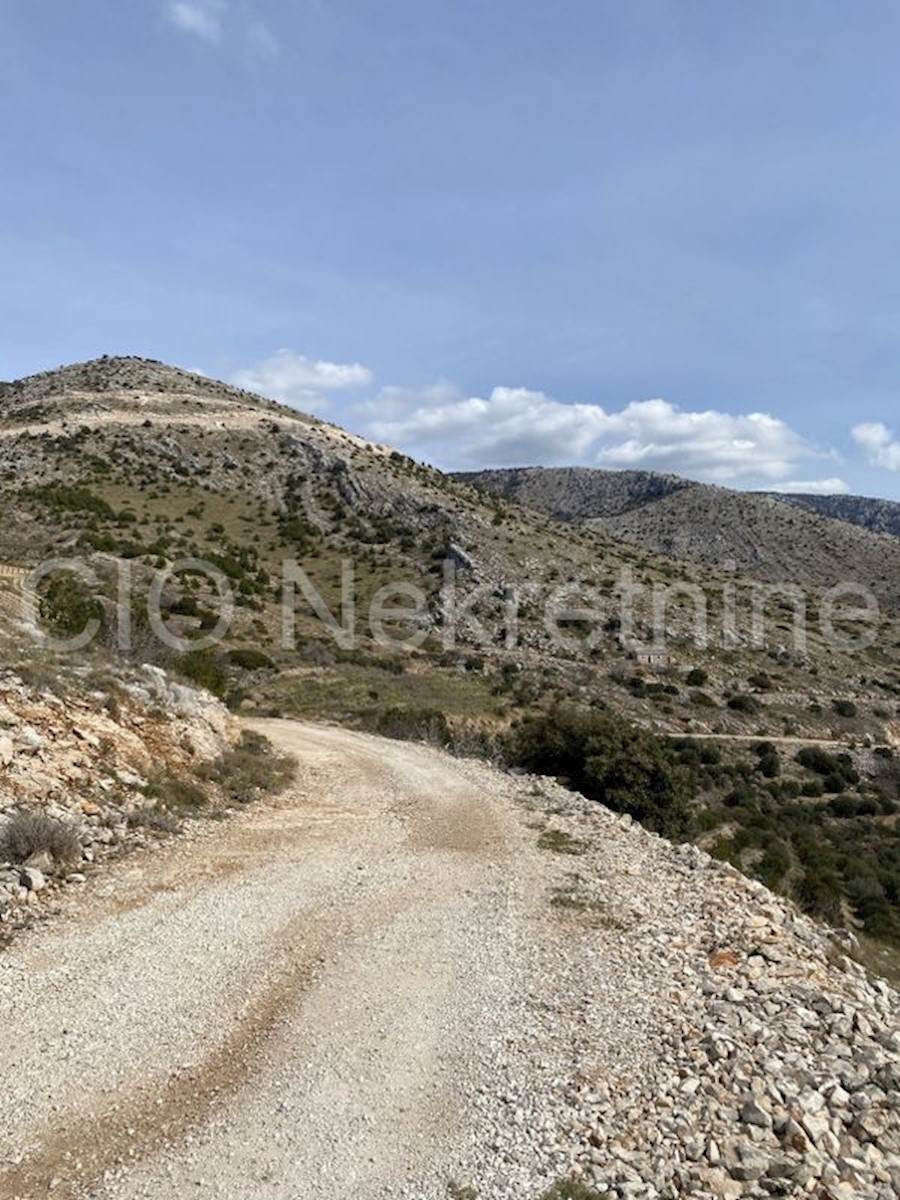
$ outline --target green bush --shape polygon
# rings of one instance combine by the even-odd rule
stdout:
[[[755,689],[761,691],[769,691],[772,685],[772,681],[769,675],[764,672],[759,672],[752,675],[748,678],[748,684]]]
[[[504,754],[508,764],[541,774],[566,777],[573,788],[619,812],[625,812],[651,829],[671,837],[685,837],[689,824],[689,805],[698,783],[697,771],[679,761],[677,750],[672,744],[605,711],[600,712],[564,706],[551,712],[524,718],[505,739]]]
[[[366,725],[379,735],[397,740],[426,741],[437,745],[446,746],[452,741],[452,733],[445,714],[438,709],[392,706],[386,709],[368,715]]]
[[[685,678],[685,682],[688,687],[695,688],[703,688],[708,682],[708,673],[704,668],[695,667],[688,672]]]
[[[65,638],[74,637],[84,631],[94,621],[102,621],[103,609],[99,600],[93,596],[85,581],[74,575],[66,573],[50,578],[41,591],[39,604],[41,617],[55,635]]]
[[[245,670],[254,670],[273,669],[275,665],[270,657],[262,651],[253,647],[232,649],[228,654],[228,660],[230,664]]]
[[[184,677],[200,687],[204,688],[220,698],[225,695],[228,684],[227,674],[218,656],[208,649],[186,652],[176,660],[176,667]]]

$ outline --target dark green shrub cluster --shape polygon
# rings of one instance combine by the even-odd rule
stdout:
[[[220,698],[225,696],[228,685],[227,673],[219,657],[210,648],[182,653],[175,661],[175,665],[180,674],[199,687],[204,688]]]
[[[668,741],[631,725],[610,712],[562,706],[547,714],[526,717],[515,726],[505,740],[504,750],[507,763],[537,773],[565,777],[573,788],[619,812],[626,813],[656,831],[675,838],[686,836],[689,826],[689,804],[699,780],[690,766],[681,760],[675,747]]]
[[[398,740],[425,741],[444,746],[449,745],[452,740],[452,733],[445,714],[437,709],[393,706],[371,715],[366,721],[367,726],[380,735]]]
[[[760,711],[760,705],[758,700],[753,696],[747,693],[740,693],[728,699],[727,704],[729,709],[741,713],[750,715],[755,714]]]
[[[101,603],[93,594],[85,581],[73,574],[65,573],[50,578],[42,587],[39,604],[41,618],[55,635],[66,638],[76,636],[86,629],[92,622],[103,618],[103,609]]]
[[[228,652],[228,664],[250,671],[273,669],[275,665],[272,660],[267,654],[255,647],[233,649]]]
[[[105,520],[115,520],[117,515],[109,503],[86,487],[80,484],[49,483],[23,490],[22,496],[35,500],[54,513],[89,514]]]
[[[805,747],[797,753],[796,760],[800,765],[822,777],[822,788],[824,792],[832,794],[841,792],[848,786],[854,786],[860,782],[860,777],[849,754],[845,753],[834,755],[818,747]]]

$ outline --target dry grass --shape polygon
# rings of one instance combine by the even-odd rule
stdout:
[[[0,829],[0,860],[21,863],[39,853],[48,853],[56,864],[76,863],[81,859],[81,845],[74,825],[51,818],[40,812],[22,811],[7,819]]]

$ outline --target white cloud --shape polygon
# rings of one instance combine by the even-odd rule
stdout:
[[[884,424],[877,422],[859,424],[852,429],[852,437],[866,451],[869,463],[873,466],[889,470],[900,470],[900,441]]]
[[[282,349],[251,367],[237,372],[231,379],[235,385],[294,406],[310,409],[321,409],[327,402],[325,397],[327,393],[364,387],[371,383],[374,377],[370,369],[358,363],[342,364],[312,359],[287,349]]]
[[[385,388],[365,411],[373,436],[448,465],[447,446],[452,446],[453,466],[578,465],[670,471],[721,484],[750,480],[772,483],[793,476],[799,462],[827,457],[781,420],[765,413],[731,414],[713,410],[686,412],[661,399],[634,402],[615,412],[591,403],[565,404],[543,393],[520,388],[496,387],[487,398],[465,397],[445,383],[419,393]]]
[[[173,0],[165,5],[165,14],[170,23],[183,32],[196,37],[212,45],[217,45],[221,42],[223,34],[222,21],[225,5],[221,0]]]
[[[771,490],[786,494],[811,494],[824,495],[847,494],[851,491],[846,481],[837,477],[828,478],[803,481],[790,481],[773,485]]]

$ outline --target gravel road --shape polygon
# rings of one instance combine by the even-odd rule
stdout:
[[[674,846],[549,780],[514,776],[428,748],[284,720],[249,723],[299,760],[298,782],[281,797],[222,822],[197,823],[185,837],[96,873],[53,920],[16,938],[0,956],[0,1199],[181,1200],[194,1195],[233,1200],[539,1200],[568,1175],[617,1200],[813,1196],[836,1200],[893,1200],[900,1192],[900,996],[841,952],[840,943],[763,887],[691,846]]]
[[[23,938],[0,959],[0,1027],[3,1039],[0,1097],[0,1196],[182,1197],[196,1192],[234,1198],[445,1196],[447,1182],[465,1168],[472,1088],[485,1085],[494,1045],[503,1040],[527,962],[529,912],[540,899],[540,858],[512,803],[486,794],[452,759],[426,748],[286,721],[251,722],[301,763],[296,787],[273,803],[242,814],[207,834],[115,867],[62,919]]]

